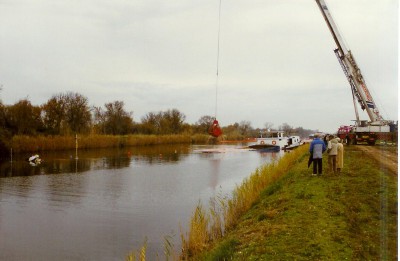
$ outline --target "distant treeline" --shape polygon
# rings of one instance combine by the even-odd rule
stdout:
[[[41,105],[32,105],[28,99],[23,99],[12,105],[6,105],[0,102],[0,140],[5,144],[16,136],[74,136],[75,134],[86,135],[172,135],[183,134],[187,135],[206,134],[214,118],[210,116],[202,116],[196,123],[192,124],[185,122],[186,116],[177,109],[148,113],[138,121],[133,119],[133,113],[125,110],[123,101],[114,101],[106,104],[102,107],[90,106],[88,98],[78,93],[67,92],[54,95],[45,103]],[[225,126],[221,126],[224,134],[223,138],[230,140],[242,140],[251,137],[257,137],[262,130],[252,128],[250,121],[242,121]],[[277,129],[305,137],[316,130],[306,130],[300,127],[294,128],[285,123]],[[265,125],[266,129],[272,129],[273,125],[267,122]]]

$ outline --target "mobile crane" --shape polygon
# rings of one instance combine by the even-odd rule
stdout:
[[[372,97],[368,89],[363,76],[350,50],[347,49],[345,44],[333,19],[324,0],[315,0],[325,20],[337,46],[337,47],[334,51],[342,69],[350,85],[352,93],[356,119],[354,126],[341,126],[338,131],[338,136],[341,138],[346,140],[348,144],[356,144],[362,142],[366,142],[371,145],[374,145],[377,139],[393,139],[394,135],[397,134],[397,125],[392,121],[384,120],[379,111],[377,106]],[[356,102],[357,100],[362,109],[367,111],[370,121],[360,120]]]

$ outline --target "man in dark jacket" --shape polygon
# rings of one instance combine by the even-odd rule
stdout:
[[[322,174],[322,158],[323,153],[326,149],[326,146],[324,142],[320,139],[318,134],[315,134],[314,139],[311,143],[310,145],[310,149],[309,150],[312,156],[313,164],[313,175],[316,175],[318,172],[318,176]]]

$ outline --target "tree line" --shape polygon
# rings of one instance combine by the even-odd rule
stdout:
[[[207,134],[208,130],[214,119],[213,117],[207,115],[203,116],[194,124],[185,123],[186,116],[177,109],[170,109],[165,111],[153,112],[149,112],[138,121],[134,121],[132,112],[128,112],[124,107],[125,105],[123,101],[115,101],[104,104],[104,107],[90,106],[88,98],[78,93],[68,92],[54,95],[45,103],[38,106],[31,103],[27,98],[19,101],[12,105],[5,105],[0,100],[0,137],[7,138],[17,135],[63,135],[86,134],[121,135],[136,134],[151,134],[155,135],[176,134]],[[257,137],[262,129],[254,129],[249,121],[243,121],[221,127],[226,138],[239,140],[251,137]],[[294,128],[285,122],[275,130],[284,130],[287,134],[294,133],[301,136],[307,136],[316,130],[307,130],[300,127]],[[273,124],[267,122],[264,128],[274,130]]]

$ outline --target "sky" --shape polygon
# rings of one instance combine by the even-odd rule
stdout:
[[[216,116],[222,126],[244,121],[249,122],[253,128],[263,128],[268,121],[276,129],[285,122],[291,126],[330,132],[336,131],[340,125],[350,125],[355,116],[350,87],[333,51],[336,46],[315,0],[250,0],[222,1],[219,17],[219,0],[53,0],[0,0],[0,98],[3,103],[10,105],[27,98],[34,105],[44,104],[54,95],[69,92],[79,93],[88,98],[90,105],[99,106],[115,101],[123,101],[127,112],[132,112],[134,121],[139,122],[146,113],[177,109],[186,116],[186,122],[193,124],[205,115]],[[364,75],[368,87],[384,118],[391,120],[398,120],[398,71],[399,9],[397,0],[326,0],[333,17]],[[362,113],[360,118],[367,119],[367,113]],[[220,25],[218,46],[219,18]]]

